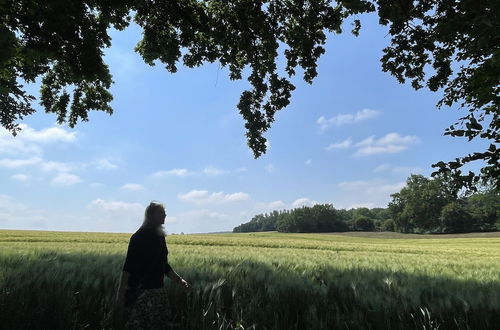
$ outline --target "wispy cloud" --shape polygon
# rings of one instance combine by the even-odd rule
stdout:
[[[293,208],[297,208],[305,206],[312,206],[319,203],[316,201],[312,200],[309,198],[303,197],[305,198],[300,198],[295,200],[292,204],[292,205]]]
[[[46,128],[39,130],[34,129],[25,124],[21,124],[20,126],[22,129],[20,133],[15,137],[23,140],[28,141],[39,143],[44,143],[67,142],[72,142],[76,140],[76,132],[71,132],[61,127],[57,126]]]
[[[67,173],[61,173],[52,179],[52,183],[56,185],[63,186],[70,186],[82,182],[82,179],[78,176],[73,174]]]
[[[336,207],[342,208],[365,207],[386,207],[391,198],[390,195],[399,191],[405,186],[405,182],[401,181],[389,181],[384,179],[376,178],[375,179],[365,180],[357,180],[340,182],[338,185],[339,190],[338,194],[339,196]]]
[[[168,170],[162,170],[155,172],[150,176],[158,178],[165,177],[178,177],[199,176],[211,176],[211,177],[224,175],[232,173],[239,173],[248,171],[246,167],[240,167],[233,170],[222,169],[214,166],[208,166],[200,170],[189,170],[185,168],[176,168]]]
[[[15,174],[11,176],[11,179],[18,181],[26,182],[27,181],[31,179],[31,177],[30,175],[22,174]]]
[[[267,207],[271,210],[276,210],[283,209],[287,206],[286,205],[283,201],[279,200],[271,202],[270,202]]]
[[[265,170],[269,173],[271,173],[275,171],[275,167],[274,164],[270,163],[272,164],[269,164],[265,166]]]
[[[102,158],[97,160],[93,163],[96,168],[100,170],[108,170],[117,169],[115,168],[119,167],[108,159]]]
[[[48,172],[69,172],[72,168],[72,166],[66,163],[53,161],[45,161],[41,163],[40,162],[40,167],[43,171]]]
[[[347,149],[351,147],[353,143],[351,139],[352,138],[349,138],[345,140],[340,142],[334,143],[331,144],[326,147],[325,146],[325,150],[330,151],[337,149]]]
[[[209,176],[216,176],[221,175],[227,173],[227,171],[211,166],[208,166],[202,170],[202,173]]]
[[[71,132],[59,126],[55,126],[48,128],[37,130],[25,124],[20,124],[21,131],[14,137],[10,132],[3,128],[0,128],[0,154],[21,155],[38,155],[42,153],[42,145],[60,142],[72,142],[76,141],[76,132]]]
[[[175,169],[168,170],[164,170],[158,171],[152,174],[153,177],[164,177],[173,176],[180,177],[184,177],[193,174],[186,169],[182,168],[173,168]]]
[[[325,147],[325,150],[330,151],[338,149],[346,149],[355,148],[357,149],[353,156],[368,156],[382,154],[388,154],[397,153],[406,150],[410,145],[418,143],[421,140],[416,136],[410,136],[412,135],[403,136],[398,133],[389,133],[382,137],[377,139],[375,136],[371,136],[359,142],[355,143],[349,138],[343,141],[330,144],[329,146]]]
[[[339,114],[335,116],[328,119],[324,115],[317,119],[317,123],[319,126],[321,132],[325,131],[332,126],[339,126],[347,124],[351,124],[362,121],[374,118],[378,116],[380,112],[375,110],[369,109],[363,109],[355,113],[347,114]]]
[[[122,211],[135,213],[140,215],[144,211],[145,207],[139,203],[131,203],[120,201],[111,200],[95,199],[86,206],[91,209],[98,209],[110,212]]]
[[[402,136],[397,133],[389,133],[384,136],[378,139],[375,138],[375,136],[371,136],[363,140],[355,145],[358,149],[355,154],[357,156],[368,156],[380,154],[386,154],[397,153],[403,151],[407,149],[409,145],[418,143],[421,140],[416,136]]]
[[[389,172],[397,174],[403,174],[407,175],[412,174],[418,174],[423,172],[423,169],[419,167],[413,167],[395,166],[388,164],[382,164],[378,166],[372,170],[376,173]]]
[[[377,179],[372,180],[367,180],[345,181],[338,184],[341,189],[348,191],[352,191],[365,194],[386,194],[388,195],[397,192],[405,186],[405,182],[399,182],[391,184],[384,181]]]
[[[32,158],[24,159],[11,159],[7,158],[3,159],[0,159],[0,167],[11,169],[15,169],[33,165],[38,164],[43,161],[40,157],[30,157]]]
[[[138,191],[145,190],[145,189],[142,185],[133,183],[129,183],[121,186],[120,189],[124,190],[133,191]]]
[[[380,164],[382,165],[378,165],[374,170],[374,172],[378,173],[387,171],[391,169],[392,167],[392,165],[388,164]]]
[[[178,199],[182,201],[187,202],[198,204],[219,204],[224,203],[239,202],[249,200],[250,196],[246,193],[240,192],[229,194],[225,194],[222,192],[215,192],[211,193],[205,190],[193,190],[184,194],[178,194]]]

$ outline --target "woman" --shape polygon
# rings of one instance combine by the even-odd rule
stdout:
[[[187,289],[191,288],[190,284],[183,279],[172,269],[167,260],[168,252],[165,239],[165,232],[163,226],[166,215],[163,204],[152,201],[146,209],[143,225],[133,234],[130,240],[121,278],[121,282],[118,290],[115,314],[115,327],[130,329],[163,329],[168,326],[169,318],[168,298],[163,288],[164,274],[175,282],[181,285]]]

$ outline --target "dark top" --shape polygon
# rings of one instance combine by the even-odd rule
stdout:
[[[168,263],[167,257],[168,253],[165,237],[157,234],[154,229],[141,227],[131,236],[128,248],[126,259],[122,269],[130,274],[128,286],[132,287],[136,287],[140,284],[142,288],[147,289],[162,288],[163,284],[164,275],[173,269]]]

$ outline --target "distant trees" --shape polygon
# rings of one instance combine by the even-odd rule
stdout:
[[[392,200],[389,204],[389,209],[395,222],[396,228],[399,232],[431,231],[439,226],[441,209],[447,204],[457,199],[457,191],[448,187],[442,178],[429,179],[421,175],[412,175],[407,179],[406,186],[402,188],[400,192],[391,195]]]
[[[345,220],[347,220],[330,204],[319,204],[312,207],[304,207],[295,209],[289,212],[282,213],[278,220],[276,228],[281,232],[341,232],[350,230]]]
[[[490,231],[497,230],[496,224],[499,220],[500,196],[498,190],[491,189],[468,196],[459,196],[459,191],[452,181],[446,177],[440,176],[430,179],[420,175],[411,175],[407,180],[406,186],[402,188],[400,192],[393,194],[388,209],[394,221],[395,230],[404,233],[460,233],[476,231]]]
[[[249,232],[270,231],[276,231],[276,225],[278,218],[282,212],[288,212],[286,211],[274,211],[268,214],[259,214],[255,216],[247,223],[242,224],[234,228],[232,232]]]
[[[234,228],[232,232],[245,232],[268,231],[291,232],[295,233],[316,232],[334,232],[357,231],[372,231],[382,229],[376,225],[391,219],[383,218],[383,216],[388,216],[389,212],[385,209],[380,208],[374,209],[361,208],[348,210],[340,209],[336,209],[330,204],[318,204],[311,207],[303,207],[290,210],[278,211],[274,211],[268,214],[260,214],[255,216],[248,222]]]
[[[428,178],[421,175],[411,175],[406,182],[406,186],[396,193],[391,195],[392,199],[389,203],[387,208],[377,208],[335,209],[332,204],[318,204],[311,207],[303,207],[290,210],[274,211],[270,213],[256,215],[248,222],[234,228],[232,232],[248,232],[271,231],[298,233],[361,231],[395,231],[405,233],[458,233],[500,230],[500,191],[491,187],[478,188],[478,192],[471,195],[460,195],[460,190],[454,180],[442,175],[432,178]]]

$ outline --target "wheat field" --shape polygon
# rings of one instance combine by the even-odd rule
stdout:
[[[167,239],[169,250],[169,262],[177,272],[195,287],[191,292],[185,292],[167,279],[165,283],[174,317],[172,324],[182,329],[496,329],[500,323],[500,235],[410,236],[381,233],[366,235],[251,233],[243,234],[170,235]],[[111,329],[111,312],[130,234],[18,231],[0,230],[0,329]]]

